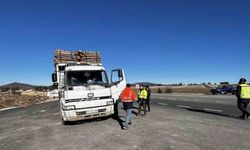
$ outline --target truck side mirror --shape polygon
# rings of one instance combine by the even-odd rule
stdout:
[[[52,82],[57,82],[57,74],[56,73],[52,73]]]

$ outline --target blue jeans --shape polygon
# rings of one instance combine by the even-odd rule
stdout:
[[[132,109],[130,108],[126,110],[126,114],[125,123],[125,127],[129,127],[129,124],[128,124],[131,120]]]

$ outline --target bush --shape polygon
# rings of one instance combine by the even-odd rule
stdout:
[[[173,90],[170,88],[166,88],[165,91],[165,93],[173,93]]]
[[[17,93],[21,93],[17,91],[21,89],[18,87],[13,87],[11,88],[12,94],[17,95],[21,95]]]
[[[10,90],[10,88],[8,87],[4,87],[0,89],[2,93],[3,92],[6,92]]]
[[[158,93],[162,93],[162,90],[159,88],[157,92]]]

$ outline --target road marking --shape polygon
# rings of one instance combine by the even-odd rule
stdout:
[[[190,101],[190,99],[184,99],[186,98],[182,99],[179,99],[185,101]]]
[[[48,100],[36,103],[36,105],[37,105],[50,102],[54,101],[58,101],[58,99],[48,99]]]
[[[209,111],[218,112],[222,112],[222,110],[213,109],[205,108],[202,110]]]
[[[158,97],[158,99],[167,99],[164,97]]]
[[[163,103],[159,103],[157,104],[167,106],[169,104]]]
[[[46,112],[46,110],[42,110],[40,111],[41,113]]]
[[[219,101],[215,101],[215,103],[224,104],[235,104],[232,102],[227,102]]]
[[[17,140],[16,143],[18,143],[23,142],[21,140]]]
[[[24,106],[19,106],[15,107],[11,107],[0,109],[0,111],[3,111],[13,109],[22,107]]]
[[[0,109],[0,111],[10,110],[13,109],[27,107],[23,105],[22,106],[10,107]],[[37,103],[34,105],[40,105],[38,104],[46,103],[54,101],[58,101],[58,99],[49,99],[49,100]]]
[[[52,115],[59,115],[61,113],[57,112]]]
[[[180,105],[176,105],[177,107],[184,108],[192,108],[190,106]]]
[[[166,98],[166,99],[171,100],[177,100],[177,98],[167,97]]]

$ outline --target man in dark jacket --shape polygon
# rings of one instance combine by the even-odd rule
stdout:
[[[150,108],[151,99],[150,98],[151,94],[151,90],[150,90],[149,86],[146,86],[147,94],[146,104],[148,108],[147,112],[148,111],[149,113],[151,109]]]
[[[242,78],[239,80],[239,84],[238,84],[236,93],[237,99],[237,105],[240,110],[241,112],[242,110],[242,114],[239,118],[243,119],[247,119],[249,116],[250,115],[248,111],[247,112],[247,107],[249,103],[250,97],[250,86],[246,84],[246,79]]]

